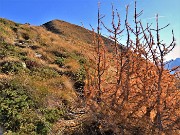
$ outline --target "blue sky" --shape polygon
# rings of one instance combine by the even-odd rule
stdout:
[[[110,26],[111,18],[111,3],[113,3],[120,13],[123,20],[125,13],[125,7],[128,3],[130,6],[129,14],[133,15],[134,0],[4,0],[0,0],[0,17],[5,18],[21,23],[29,23],[33,25],[40,25],[46,22],[54,19],[58,19],[62,20],[67,21],[74,24],[81,25],[82,22],[86,28],[90,28],[89,25],[90,23],[94,27],[96,27],[97,21],[97,5],[98,1],[102,2],[101,3],[101,13],[105,16],[104,21],[107,26]],[[139,10],[144,10],[144,14],[141,17],[142,22],[145,23],[149,22],[155,23],[155,19],[153,17],[158,13],[160,17],[159,19],[161,27],[169,23],[172,24],[168,28],[162,31],[161,35],[165,42],[169,43],[171,34],[170,35],[171,29],[174,29],[175,36],[177,41],[177,46],[175,49],[167,58],[168,59],[180,57],[180,13],[180,0],[137,0]]]

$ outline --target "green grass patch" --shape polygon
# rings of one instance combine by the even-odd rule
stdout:
[[[22,134],[28,134],[30,133],[40,135],[47,135],[48,131],[48,129],[44,121],[38,117],[38,115],[35,110],[36,110],[37,106],[35,102],[31,99],[30,95],[28,95],[27,90],[27,88],[23,86],[18,82],[14,81],[2,81],[1,79],[0,84],[0,122],[2,127],[4,128],[5,132],[4,134],[8,135],[17,134],[17,135]]]

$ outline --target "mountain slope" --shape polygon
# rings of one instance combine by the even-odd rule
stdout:
[[[142,57],[147,52],[142,48],[134,49],[130,47],[125,50],[120,50],[119,46],[112,47],[113,42],[102,36],[103,41],[98,37],[98,42],[103,43],[107,46],[94,44],[92,36],[97,34],[83,28],[60,20],[54,20],[39,26],[32,26],[29,24],[20,24],[4,19],[0,19],[0,114],[0,129],[3,128],[5,135],[18,134],[35,134],[39,135],[56,134],[80,135],[97,134],[101,135],[118,134],[154,134],[158,133],[158,124],[156,118],[162,118],[163,126],[168,134],[175,134],[179,131],[171,129],[177,129],[178,125],[179,104],[178,93],[179,82],[174,75],[170,75],[168,70],[161,70],[164,72],[159,72],[157,66],[149,60]],[[133,40],[129,43],[133,46]]]
[[[29,24],[20,24],[6,19],[0,18],[0,95],[0,128],[2,127],[4,132],[8,134],[14,133],[21,134],[40,134],[45,135],[49,133],[51,134],[55,134],[63,130],[64,133],[70,134],[74,132],[85,133],[96,133],[99,127],[94,127],[94,119],[84,107],[83,99],[84,99],[83,91],[86,77],[85,65],[89,63],[88,58],[94,58],[94,47],[92,37],[95,33],[79,26],[58,20],[54,20],[39,26],[33,26]],[[111,47],[112,41],[102,36],[105,44]]]
[[[82,107],[80,103],[84,84],[85,74],[84,64],[86,61],[86,56],[91,55],[92,47],[86,42],[74,38],[67,30],[64,36],[48,31],[43,26],[32,26],[28,24],[20,24],[1,18],[0,21],[0,87],[0,125],[6,133],[33,134],[46,134],[49,132],[54,135],[54,130],[51,128],[56,128],[56,122],[60,119],[74,120],[76,110]],[[80,32],[78,36],[83,37]],[[69,23],[69,27],[74,26]],[[69,112],[74,113],[70,115]]]

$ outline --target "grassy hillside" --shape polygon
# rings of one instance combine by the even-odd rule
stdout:
[[[0,101],[1,105],[0,114],[0,123],[6,133],[9,134],[15,133],[20,134],[46,134],[52,131],[53,124],[60,119],[70,119],[67,112],[77,108],[78,102],[82,96],[82,91],[84,84],[85,74],[84,65],[87,59],[81,54],[84,49],[92,50],[91,49],[90,45],[82,40],[75,40],[73,36],[71,36],[69,31],[67,30],[65,35],[57,34],[47,30],[43,27],[39,26],[32,26],[28,24],[20,24],[1,18],[0,21],[0,86],[1,89],[0,94]],[[72,27],[77,27],[73,25],[67,24]]]
[[[100,135],[123,134],[127,135],[144,134],[160,134],[158,125],[163,125],[164,129],[161,133],[174,134],[178,133],[179,111],[179,90],[176,85],[180,82],[174,75],[170,75],[168,70],[158,68],[158,59],[152,60],[151,55],[151,51],[154,57],[159,57],[159,53],[150,47],[155,45],[153,40],[141,44],[137,37],[136,41],[130,40],[126,49],[119,47],[119,43],[115,44],[113,41],[101,36],[100,38],[92,38],[96,34],[82,27],[58,20],[54,20],[46,23],[40,26],[33,26],[29,24],[19,24],[6,19],[0,18],[0,128],[3,128],[5,135],[24,135],[35,134],[44,135],[51,134],[94,135],[98,134]],[[99,48],[96,46],[99,41]],[[158,123],[159,117],[161,121]]]

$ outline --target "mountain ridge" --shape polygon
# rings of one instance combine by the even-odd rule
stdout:
[[[177,59],[168,60],[170,61],[164,62],[166,63],[164,67],[166,69],[170,70],[173,75],[175,72],[174,70],[178,71],[179,69],[180,71],[180,58],[175,58]],[[176,68],[177,68],[177,69],[176,70]]]
[[[166,68],[169,69],[171,69],[176,66],[180,66],[180,58],[175,58],[177,59],[172,59],[166,62],[167,64]]]

